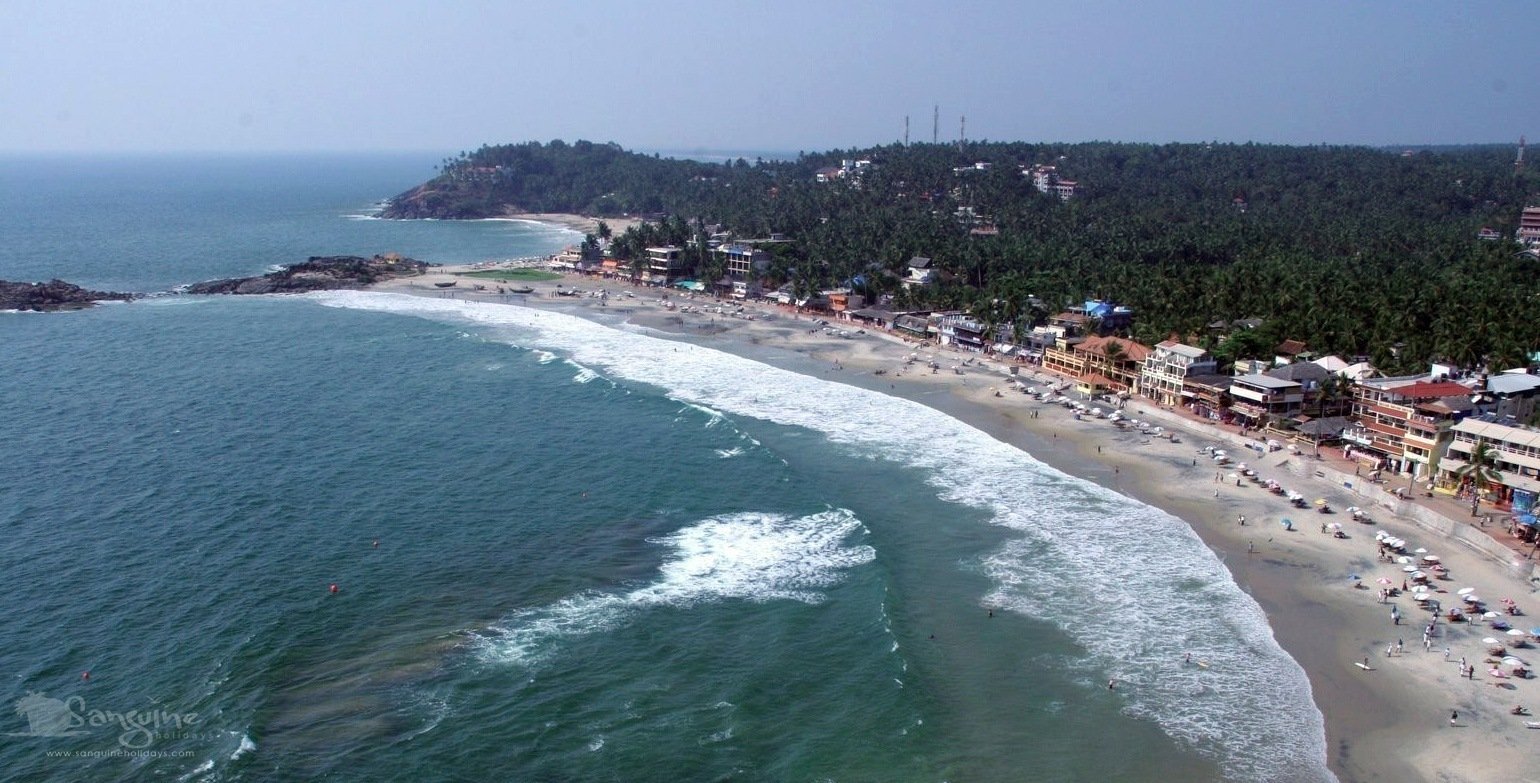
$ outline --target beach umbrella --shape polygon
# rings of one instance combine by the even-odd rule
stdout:
[[[1426,574],[1419,570],[1413,570],[1410,575],[1415,579],[1422,578],[1426,576]]]
[[[1423,555],[1422,560],[1429,563],[1437,563],[1440,561],[1440,557],[1435,555],[1427,554],[1429,555]]]
[[[1393,584],[1393,580],[1387,577],[1381,577],[1376,580],[1378,584],[1385,585],[1389,585]]]
[[[1414,601],[1421,602],[1431,600],[1432,596],[1424,591],[1411,594]]]
[[[1417,554],[1425,554],[1428,550],[1420,547],[1413,551]]]
[[[1508,677],[1506,676],[1508,675],[1497,668],[1495,667],[1489,670],[1489,674],[1494,677],[1499,679]]]
[[[1410,573],[1417,571],[1416,566],[1408,565],[1402,568],[1403,572]]]
[[[1540,636],[1540,628],[1532,628],[1530,631],[1531,635]]]
[[[1515,657],[1509,656],[1503,658],[1502,662],[1507,665],[1514,666],[1523,666],[1524,662]]]
[[[1327,499],[1323,498],[1319,498],[1315,500],[1315,505],[1320,506],[1326,506],[1328,503]]]
[[[1506,632],[1508,636],[1522,636],[1526,635],[1525,632],[1519,629],[1511,629]]]
[[[1236,480],[1240,477],[1237,474],[1232,472],[1227,476],[1231,480]]]
[[[1476,588],[1470,587],[1465,587],[1456,591],[1458,595],[1468,595],[1474,592]]]
[[[1463,601],[1470,604],[1475,604],[1480,602],[1480,598],[1472,594],[1470,595],[1466,595],[1462,597]]]
[[[1487,637],[1482,639],[1482,644],[1493,645],[1500,645],[1504,643],[1496,638],[1491,637]]]
[[[1411,558],[1402,556],[1396,558],[1396,562],[1402,564],[1407,564],[1411,563]]]
[[[1489,620],[1497,618],[1499,616],[1494,612],[1489,611],[1484,613],[1483,613],[1482,617]]]

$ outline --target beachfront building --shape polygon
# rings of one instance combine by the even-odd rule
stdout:
[[[924,312],[916,312],[897,315],[893,322],[893,329],[896,334],[917,340],[928,340],[932,335],[929,314]]]
[[[1087,395],[1093,396],[1106,393],[1133,393],[1137,391],[1141,372],[1150,350],[1148,346],[1126,339],[1114,337],[1091,336],[1083,338],[1066,337],[1044,351],[1043,362],[1044,368],[1076,381],[1078,390]]]
[[[1426,476],[1448,443],[1448,428],[1471,409],[1471,389],[1459,383],[1435,379],[1436,375],[1419,375],[1365,379],[1355,384],[1352,408],[1355,423],[1343,432],[1343,437],[1359,460],[1372,468],[1381,468],[1418,477]]]
[[[723,265],[726,281],[731,289],[732,297],[739,299],[758,297],[761,292],[760,281],[769,268],[771,260],[769,253],[754,246],[742,243],[729,243],[715,248],[711,251]]]
[[[851,310],[859,309],[865,305],[865,296],[853,293],[847,288],[824,290],[821,295],[829,301],[829,310],[839,315]]]
[[[1474,418],[1464,420],[1451,427],[1453,439],[1446,453],[1438,463],[1436,485],[1441,491],[1457,493],[1470,491],[1468,476],[1463,478],[1457,474],[1468,462],[1477,444],[1485,444],[1494,458],[1493,468],[1498,472],[1499,482],[1490,488],[1488,496],[1483,498],[1517,513],[1534,513],[1536,497],[1540,494],[1540,431],[1531,428],[1514,426]]]
[[[869,327],[886,330],[892,328],[900,314],[878,307],[848,309],[841,315],[845,319]]]
[[[1167,340],[1156,345],[1147,355],[1141,371],[1139,386],[1140,392],[1163,406],[1176,406],[1185,404],[1184,383],[1189,376],[1213,374],[1218,366],[1215,358],[1202,348],[1186,345],[1174,340]]]
[[[647,282],[656,285],[670,285],[677,280],[687,277],[689,272],[683,248],[673,246],[646,248],[646,264]]]
[[[953,346],[969,352],[984,352],[988,342],[987,328],[969,314],[957,312],[948,312],[939,315],[937,324],[940,344]]]
[[[1240,419],[1246,426],[1261,429],[1276,420],[1295,418],[1304,411],[1304,391],[1300,382],[1278,378],[1264,374],[1249,374],[1233,378],[1228,393],[1232,401],[1229,409],[1233,417]]]
[[[1194,374],[1184,378],[1182,394],[1187,406],[1195,415],[1228,424],[1232,416],[1229,410],[1233,402],[1229,390],[1234,380],[1232,376],[1217,374]]]

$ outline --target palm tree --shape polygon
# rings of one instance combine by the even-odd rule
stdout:
[[[1472,494],[1471,503],[1472,515],[1476,517],[1481,493],[1491,485],[1501,483],[1502,479],[1501,474],[1495,469],[1496,455],[1487,442],[1477,442],[1466,464],[1453,471],[1462,483],[1468,479],[1471,483]]]
[[[1126,356],[1126,352],[1121,344],[1108,337],[1102,348],[1103,356],[1107,363],[1107,375],[1109,379],[1117,380],[1119,366]]]

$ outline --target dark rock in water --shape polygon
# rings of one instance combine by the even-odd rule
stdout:
[[[93,291],[56,279],[45,283],[23,283],[0,280],[0,310],[54,311],[68,309],[80,309],[91,306],[98,301],[116,300],[125,301],[132,300],[137,295],[126,293]]]
[[[288,266],[279,271],[260,276],[208,281],[187,286],[184,292],[194,294],[242,294],[298,293],[321,290],[355,289],[388,279],[423,274],[428,267],[427,263],[393,254],[385,254],[367,258],[355,256],[311,257],[305,262]]]

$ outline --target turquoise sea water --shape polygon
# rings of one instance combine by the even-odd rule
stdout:
[[[1180,520],[1046,468],[1025,454],[919,405],[627,329],[524,308],[352,292],[287,298],[159,298],[65,314],[0,314],[0,531],[0,575],[0,664],[11,716],[0,734],[0,776],[21,780],[1112,780],[1324,780],[1324,737],[1303,675],[1273,642],[1260,613]],[[357,219],[370,204],[432,174],[418,159],[346,158],[0,161],[0,279],[62,278],[96,287],[151,291],[206,278],[253,273],[312,254],[400,251],[434,262],[547,253],[573,236],[521,223],[407,223]],[[1187,650],[1215,664],[1203,672],[1179,665]]]

